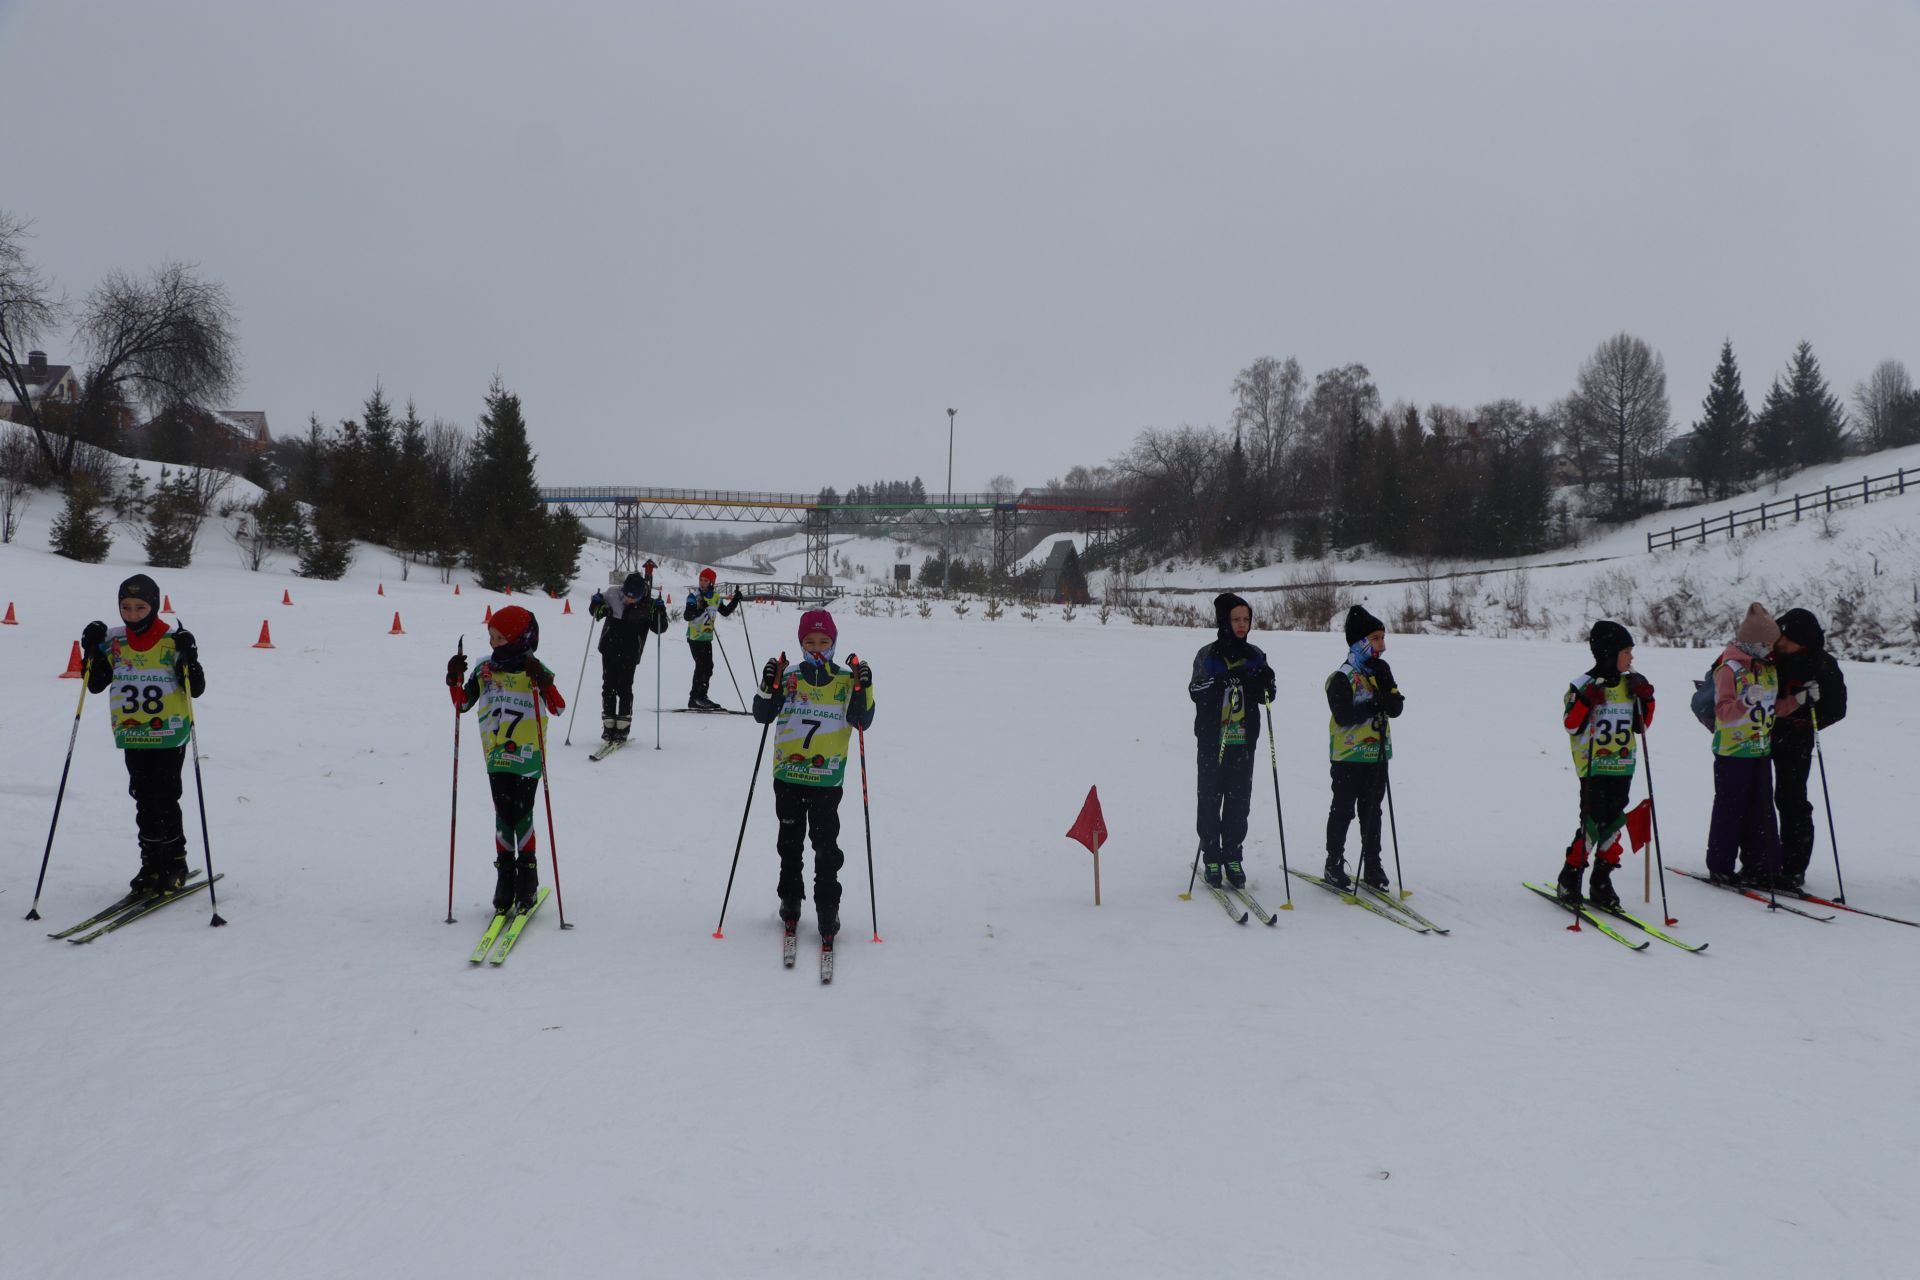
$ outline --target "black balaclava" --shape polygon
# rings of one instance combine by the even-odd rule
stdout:
[[[140,635],[147,631],[159,617],[162,599],[157,583],[150,576],[136,573],[124,581],[118,591],[117,600],[134,599],[141,600],[149,605],[150,611],[146,618],[138,623],[126,623],[129,634]]]

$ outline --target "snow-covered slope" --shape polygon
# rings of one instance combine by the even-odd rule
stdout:
[[[482,610],[506,599],[396,575],[370,554],[339,584],[246,572],[210,544],[194,569],[156,575],[200,640],[211,684],[200,711],[207,807],[227,929],[207,929],[205,900],[175,906],[86,948],[43,937],[115,895],[135,865],[131,801],[97,701],[85,709],[39,925],[25,924],[78,686],[55,678],[82,623],[112,614],[114,585],[135,560],[77,567],[26,542],[0,549],[0,604],[15,601],[20,626],[0,628],[15,764],[0,783],[9,1027],[0,1062],[12,1104],[2,1270],[11,1277],[460,1276],[532,1268],[570,1275],[771,1276],[1769,1276],[1906,1274],[1920,1179],[1899,1135],[1917,1105],[1914,930],[1853,916],[1818,924],[1670,876],[1677,930],[1712,949],[1631,954],[1518,887],[1551,874],[1572,826],[1574,789],[1557,715],[1561,684],[1587,663],[1580,645],[1396,635],[1389,653],[1408,696],[1392,788],[1406,882],[1452,937],[1416,936],[1301,885],[1276,928],[1236,927],[1205,897],[1181,903],[1192,846],[1191,631],[1051,620],[841,616],[841,647],[874,663],[879,716],[867,742],[879,933],[871,944],[860,788],[842,803],[847,926],[835,985],[778,967],[772,808],[750,719],[662,714],[653,750],[656,673],[667,709],[683,704],[691,663],[677,627],[642,665],[639,746],[589,765],[595,669],[550,779],[568,933],[552,903],[503,969],[468,969],[490,887],[490,811],[471,723],[462,725],[454,926],[444,925],[454,724],[441,676],[457,637],[482,650]],[[1827,736],[1826,756],[1851,901],[1920,919],[1920,879],[1905,852],[1905,735],[1920,671],[1852,665],[1855,714]],[[1342,647],[1326,635],[1261,635],[1281,670],[1277,757],[1292,862],[1317,861],[1326,792],[1324,678]],[[1641,646],[1664,705],[1651,742],[1668,859],[1698,868],[1710,796],[1706,738],[1679,706],[1706,653]],[[721,632],[737,672],[793,643],[793,610],[753,605]],[[590,636],[581,589],[572,617],[542,598],[543,653],[571,695]],[[1285,900],[1271,784],[1261,762],[1247,858],[1264,899]],[[1090,784],[1099,784],[1111,832],[1096,910],[1087,853],[1062,837]],[[713,934],[750,775],[757,783],[724,941]],[[1833,885],[1823,825],[1815,879]],[[277,648],[250,648],[265,618]]]

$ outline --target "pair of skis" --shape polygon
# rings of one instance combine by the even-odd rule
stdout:
[[[1677,874],[1760,902],[1774,909],[1822,922],[1834,920],[1834,916],[1814,912],[1768,899],[1768,895],[1748,885],[1719,882],[1713,880],[1708,876],[1676,867],[1666,868]],[[1794,897],[1812,901],[1825,901],[1788,890],[1778,890],[1779,896]],[[1853,910],[1837,903],[1827,903],[1840,909]],[[1873,914],[1865,911],[1859,914]]]
[[[215,881],[224,877],[224,873],[215,874],[212,881],[194,879],[203,873],[198,869],[188,872],[188,879],[179,887],[157,893],[131,892],[93,915],[61,931],[48,934],[50,938],[68,940],[76,944],[84,944],[117,930],[173,902],[207,888]]]
[[[1524,887],[1548,899],[1577,917],[1572,929],[1578,929],[1582,920],[1591,924],[1599,931],[1633,951],[1644,951],[1650,948],[1651,940],[1657,939],[1689,953],[1705,952],[1709,943],[1693,944],[1673,936],[1657,925],[1641,919],[1621,908],[1603,907],[1589,898],[1583,898],[1577,903],[1564,898],[1555,890],[1524,881]],[[1648,937],[1637,942],[1612,925],[1608,920],[1618,920],[1645,933]]]
[[[1357,880],[1346,890],[1320,877],[1289,868],[1291,874],[1330,893],[1351,905],[1356,905],[1394,923],[1417,933],[1432,933],[1443,936],[1450,934],[1450,929],[1439,926],[1394,894]]]
[[[590,762],[601,762],[628,744],[629,739],[604,740],[602,745],[590,754],[588,758]]]
[[[1246,887],[1217,886],[1203,882],[1204,887],[1221,905],[1231,919],[1238,924],[1246,924],[1250,914],[1259,918],[1264,925],[1271,926],[1277,924],[1277,915],[1264,907]]]
[[[798,950],[797,922],[783,922],[783,967],[790,969],[796,967]],[[834,937],[823,937],[821,942],[820,961],[820,982],[824,985],[831,984],[834,973]]]
[[[496,967],[504,963],[516,944],[529,921],[549,897],[550,887],[541,886],[532,906],[524,911],[510,909],[495,914],[477,946],[470,957],[470,962],[476,966],[484,962]]]

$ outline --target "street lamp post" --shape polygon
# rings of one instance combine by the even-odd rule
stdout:
[[[949,418],[949,458],[947,478],[947,503],[951,505],[953,492],[952,487],[952,468],[954,420],[958,410],[949,407],[947,411]]]

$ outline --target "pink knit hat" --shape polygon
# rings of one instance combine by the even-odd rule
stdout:
[[[799,621],[798,630],[798,637],[802,642],[810,634],[825,633],[831,641],[837,642],[837,626],[832,616],[827,610],[818,609],[806,612]]]

